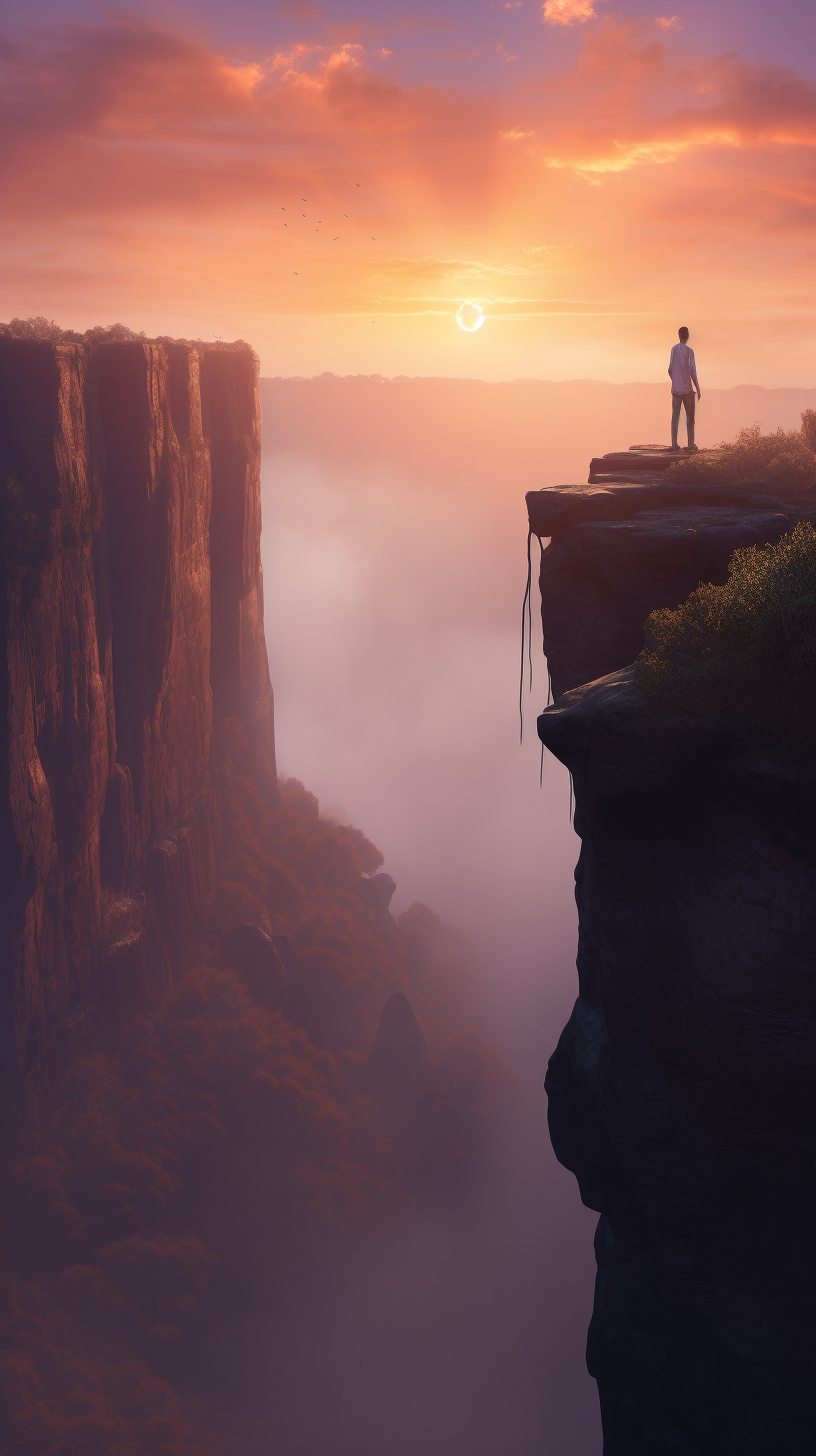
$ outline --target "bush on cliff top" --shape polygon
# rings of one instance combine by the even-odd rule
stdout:
[[[809,490],[816,487],[816,412],[810,409],[802,413],[802,430],[787,432],[781,429],[764,436],[758,425],[742,428],[734,441],[721,443],[717,448],[718,454],[699,453],[677,461],[670,466],[666,476],[671,480],[708,482],[719,485],[733,485],[765,482]]]
[[[678,609],[653,611],[646,624],[646,645],[636,664],[635,682],[645,699],[658,706],[698,713],[728,713],[744,717],[771,734],[798,746],[816,746],[816,529],[805,521],[774,545],[737,549],[730,563],[728,582],[721,587],[703,583]]]
[[[42,315],[27,319],[13,318],[7,323],[0,322],[0,336],[41,342],[64,343],[92,343],[117,342],[147,339],[144,331],[137,333],[124,324],[116,323],[107,326],[99,325],[82,332],[64,328]]]

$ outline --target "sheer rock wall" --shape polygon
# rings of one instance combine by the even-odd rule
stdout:
[[[73,342],[0,337],[0,447],[2,463],[2,607],[4,615],[0,765],[1,1060],[7,1082],[27,1081],[35,1093],[74,1053],[114,1035],[123,1018],[163,993],[217,870],[220,830],[212,742],[225,718],[241,719],[259,781],[276,794],[272,696],[265,653],[260,555],[260,428],[256,358],[246,345],[194,345],[164,340]]]
[[[581,851],[575,879],[579,913],[578,1000],[548,1069],[549,1122],[556,1155],[576,1175],[584,1203],[601,1213],[596,1240],[598,1274],[587,1361],[600,1389],[606,1456],[757,1456],[768,1451],[804,1456],[813,1438],[810,1388],[813,1195],[813,990],[816,948],[816,769],[771,750],[744,723],[657,712],[644,705],[620,659],[636,656],[647,611],[681,601],[701,578],[722,579],[734,545],[773,540],[813,509],[802,500],[684,501],[672,496],[628,515],[623,486],[600,491],[600,520],[592,520],[592,492],[561,490],[556,506],[568,519],[547,519],[541,501],[532,502],[531,526],[551,526],[551,555],[542,573],[543,619],[552,623],[554,703],[537,720],[541,740],[572,772]]]

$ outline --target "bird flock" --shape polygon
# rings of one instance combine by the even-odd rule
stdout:
[[[282,219],[282,227],[289,232],[290,226],[290,218],[295,218],[295,211],[280,204],[280,211],[291,214],[286,219]],[[320,234],[323,226],[323,219],[316,219],[316,225],[313,232]],[[342,234],[332,235],[332,242],[341,241]],[[300,212],[300,218],[309,222],[308,213]],[[308,206],[308,200],[305,196],[299,200]],[[377,242],[376,235],[369,235],[370,241]],[[299,270],[293,270],[293,276],[300,276]],[[349,214],[344,212],[343,219],[348,220]],[[361,185],[358,181],[354,186],[361,190]]]

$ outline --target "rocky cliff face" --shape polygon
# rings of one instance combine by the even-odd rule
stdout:
[[[0,447],[2,451],[2,600],[4,619],[0,812],[3,1067],[7,1079],[46,1080],[75,1049],[114,1032],[121,1019],[162,992],[217,868],[220,827],[212,746],[227,718],[242,722],[257,779],[276,794],[271,691],[263,636],[259,472],[260,437],[256,358],[246,345],[193,345],[163,340],[46,341],[0,334]]]
[[[740,722],[658,713],[643,704],[620,657],[636,655],[646,612],[683,599],[702,576],[721,580],[733,545],[774,539],[808,511],[802,502],[700,499],[650,498],[643,513],[631,511],[630,486],[554,491],[554,512],[534,499],[530,523],[553,531],[541,585],[557,701],[539,717],[539,737],[572,773],[581,850],[576,876],[579,917],[579,998],[547,1071],[551,1135],[557,1155],[576,1174],[584,1203],[601,1213],[596,1240],[598,1276],[587,1358],[600,1390],[607,1456],[744,1456],[772,1451],[804,1456],[813,1438],[807,1380],[812,1266],[812,1102],[813,988],[816,936],[816,769],[773,754]],[[566,691],[581,673],[598,681]]]
[[[737,546],[773,543],[801,519],[815,519],[814,502],[768,485],[716,487],[668,482],[657,472],[640,471],[630,477],[610,476],[597,485],[553,487],[527,494],[530,529],[538,538],[550,538],[542,556],[540,578],[544,643],[554,696],[630,664],[642,649],[644,622],[653,609],[680,605],[702,580],[721,584],[726,580],[728,561]]]

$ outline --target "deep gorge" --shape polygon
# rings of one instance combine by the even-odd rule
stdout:
[[[496,1356],[462,1294],[449,1374],[465,1356],[488,1400],[466,1429],[444,1395],[393,1427],[391,1386],[380,1379],[378,1417],[360,1426],[319,1366],[326,1411],[314,1409],[315,1339],[372,1279],[387,1283],[389,1250],[419,1229],[467,1245],[470,1216],[507,1176],[511,1199],[536,1195],[496,1153],[508,1135],[528,1149],[537,1125],[482,1022],[474,1025],[475,985],[468,945],[421,903],[392,915],[393,884],[378,848],[294,780],[277,781],[260,562],[260,420],[257,361],[248,346],[143,340],[120,330],[40,341],[0,334],[4,507],[3,1068],[6,1144],[2,1274],[5,1419],[23,1456],[150,1449],[171,1456],[224,1451],[380,1456],[384,1428],[396,1456],[414,1450],[430,1413],[441,1417],[428,1456],[490,1456],[502,1440],[537,1450],[541,1427],[508,1426],[511,1378],[490,1388]],[[639,698],[630,674],[651,609],[680,604],[702,579],[723,582],[734,547],[773,541],[815,513],[806,497],[769,484],[722,491],[672,484],[632,452],[592,461],[591,484],[530,492],[529,528],[542,539],[542,624],[555,701],[537,720],[542,743],[571,771],[578,834],[579,998],[547,1072],[552,1144],[600,1219],[589,1366],[599,1385],[608,1456],[807,1450],[808,1416],[804,1399],[813,912],[813,775],[736,722],[654,712]],[[519,1225],[487,1221],[459,1275],[467,1292]],[[426,1256],[395,1268],[408,1284]],[[305,380],[293,392],[310,409]]]

